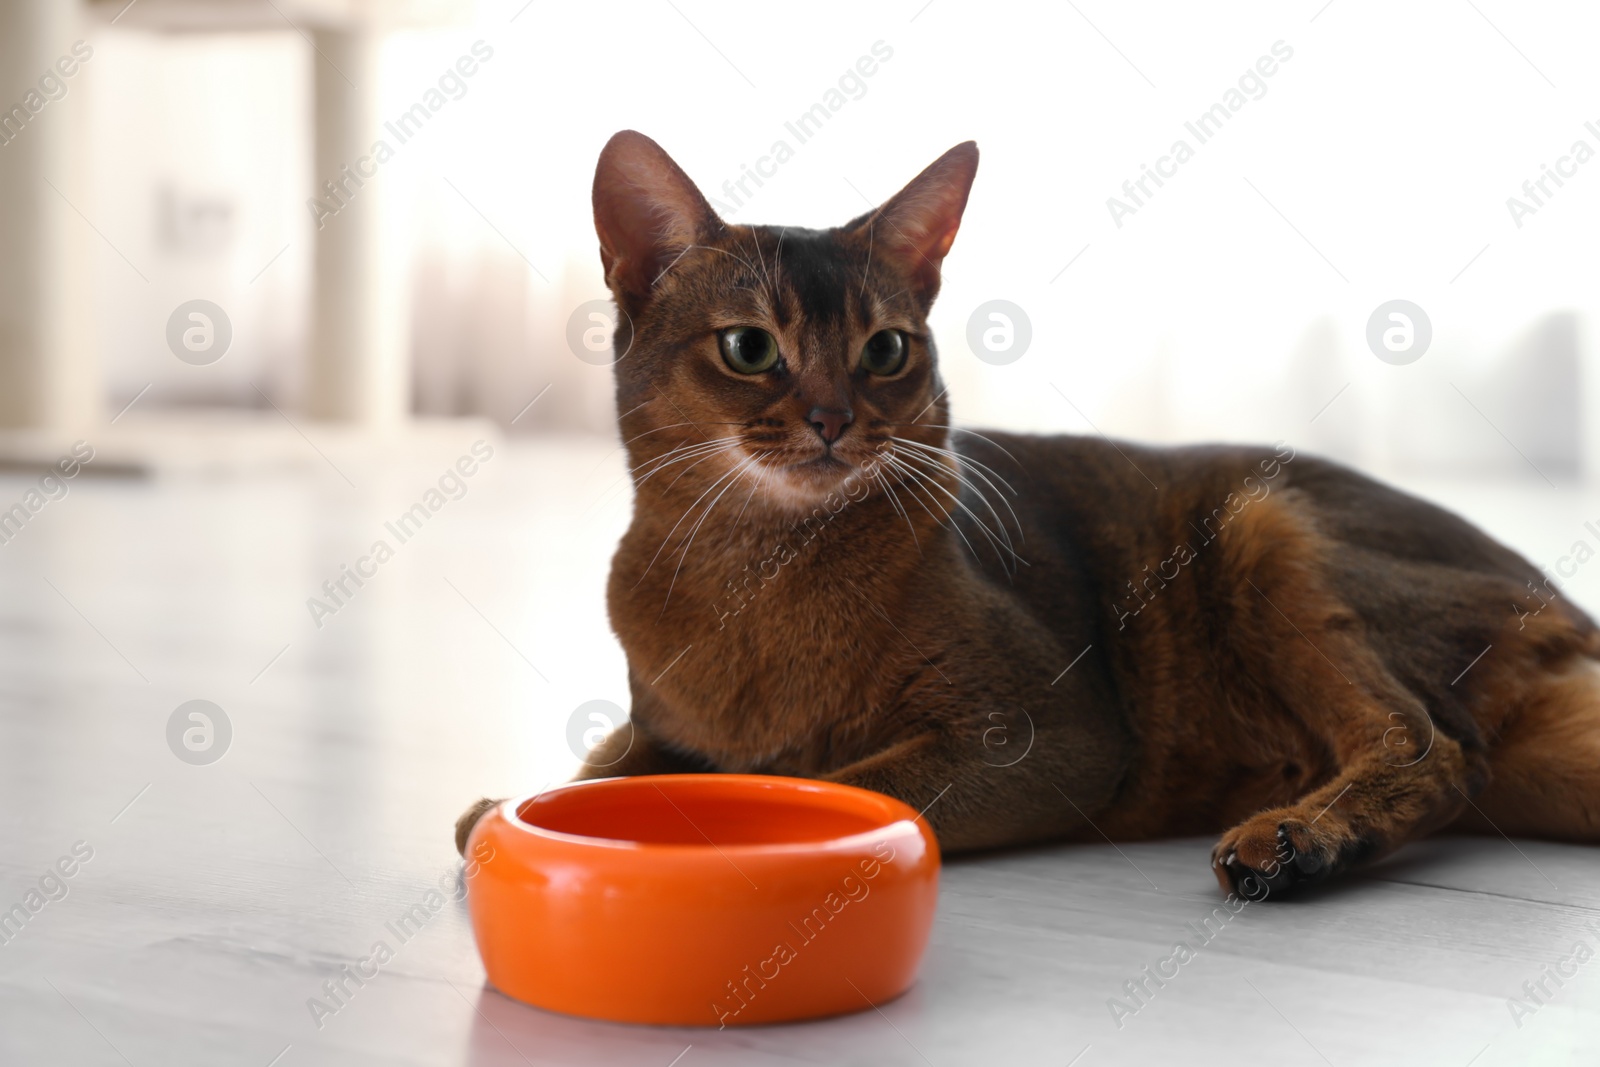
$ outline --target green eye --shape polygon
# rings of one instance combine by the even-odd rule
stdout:
[[[861,367],[872,374],[882,376],[892,375],[899,371],[906,361],[907,345],[905,336],[900,330],[886,329],[873,334],[862,348]]]
[[[741,374],[756,374],[771,370],[778,362],[778,346],[773,336],[763,329],[752,327],[736,327],[720,331],[719,344],[723,357],[728,366]]]

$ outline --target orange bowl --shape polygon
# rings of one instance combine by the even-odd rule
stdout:
[[[707,774],[627,777],[574,783],[497,805],[478,822],[469,841],[468,899],[473,931],[490,983],[509,996],[558,1013],[636,1023],[718,1027],[804,1019],[867,1009],[903,993],[914,980],[936,910],[939,850],[927,823],[902,802],[870,791],[821,781],[757,775]]]

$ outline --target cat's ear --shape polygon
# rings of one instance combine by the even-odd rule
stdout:
[[[599,157],[593,188],[594,217],[607,284],[614,293],[640,299],[647,298],[658,279],[685,250],[722,230],[725,226],[690,179],[654,140],[635,131],[624,130],[611,137]]]
[[[949,150],[882,206],[851,224],[852,229],[870,231],[875,258],[885,256],[896,259],[927,300],[931,300],[939,287],[940,267],[956,236],[978,164],[979,153],[975,142],[969,140]]]

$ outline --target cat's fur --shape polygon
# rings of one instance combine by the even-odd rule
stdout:
[[[1326,877],[1445,826],[1595,841],[1600,830],[1600,637],[1587,615],[1553,596],[1530,599],[1539,571],[1457,517],[1336,465],[1279,446],[1154,449],[1089,437],[953,432],[926,319],[977,168],[975,145],[956,146],[883,206],[831,231],[726,224],[653,140],[627,130],[603,150],[593,198],[606,276],[620,310],[616,403],[637,490],[632,523],[614,558],[608,593],[611,621],[628,655],[632,721],[594,754],[585,776],[715,770],[814,776],[880,790],[922,809],[948,851],[1035,842],[1223,832],[1212,863],[1224,887],[1259,892]],[[718,330],[759,325],[777,339],[783,363],[766,374],[737,374],[719,355]],[[856,368],[864,341],[886,327],[911,338],[906,368],[882,379]],[[486,801],[461,817],[462,844]]]

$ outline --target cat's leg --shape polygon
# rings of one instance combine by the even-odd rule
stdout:
[[[1261,812],[1222,835],[1211,857],[1220,886],[1259,900],[1265,891],[1279,892],[1297,884],[1318,881],[1391,852],[1399,846],[1445,826],[1465,808],[1471,788],[1466,761],[1455,741],[1435,734],[1433,749],[1420,763],[1409,767],[1396,762],[1395,751],[1360,735],[1360,729],[1352,730],[1349,740],[1371,750],[1348,761],[1331,781],[1290,805]],[[1426,738],[1431,728],[1408,716],[1405,726],[1389,725]]]
[[[1258,899],[1264,889],[1276,892],[1302,882],[1316,881],[1371,860],[1445,826],[1464,810],[1487,776],[1482,754],[1469,759],[1457,742],[1437,729],[1420,701],[1390,676],[1373,653],[1350,649],[1351,639],[1335,637],[1317,623],[1316,613],[1299,613],[1287,596],[1277,597],[1289,623],[1304,633],[1281,635],[1272,675],[1291,711],[1308,723],[1330,749],[1338,770],[1328,782],[1289,805],[1260,812],[1224,834],[1213,850],[1213,867],[1221,886]]]
[[[944,852],[952,853],[1069,836],[1085,823],[1040,780],[1030,792],[1007,788],[1024,780],[1022,775],[1000,774],[960,748],[978,749],[976,745],[963,746],[941,733],[927,733],[902,742],[879,753],[823,776],[827,780],[887,794],[922,812]]]
[[[1111,803],[1128,765],[1129,739],[1110,716],[1035,715],[1030,724],[1012,720],[1004,727],[1013,734],[1005,746],[996,746],[992,732],[999,728],[984,706],[949,716],[943,724],[825,775],[824,779],[888,794],[922,812],[945,852],[965,851],[1092,835],[1092,820]],[[949,699],[946,694],[930,691],[927,700]],[[927,705],[913,693],[909,698],[911,706]]]
[[[592,750],[573,779],[578,780],[651,774],[692,773],[713,770],[705,761],[675,752],[660,744],[630,722],[614,730]],[[455,828],[456,849],[463,855],[472,830],[481,817],[504,799],[482,798],[475,802],[458,818]]]
[[[1268,701],[1302,722],[1325,746],[1336,769],[1328,781],[1290,805],[1262,811],[1225,833],[1213,851],[1213,868],[1222,887],[1258,898],[1263,887],[1276,892],[1298,883],[1319,880],[1388,853],[1408,841],[1440,829],[1459,815],[1488,778],[1487,758],[1481,751],[1469,753],[1435,726],[1420,698],[1394,677],[1366,635],[1359,619],[1326,583],[1323,566],[1330,550],[1289,502],[1272,499],[1255,506],[1223,535],[1229,581],[1235,582],[1227,644],[1239,668],[1239,689],[1269,695]]]
[[[486,812],[500,803],[506,798],[480,798],[469,806],[458,818],[455,825],[455,845],[459,855],[465,857],[467,842],[474,827]]]

